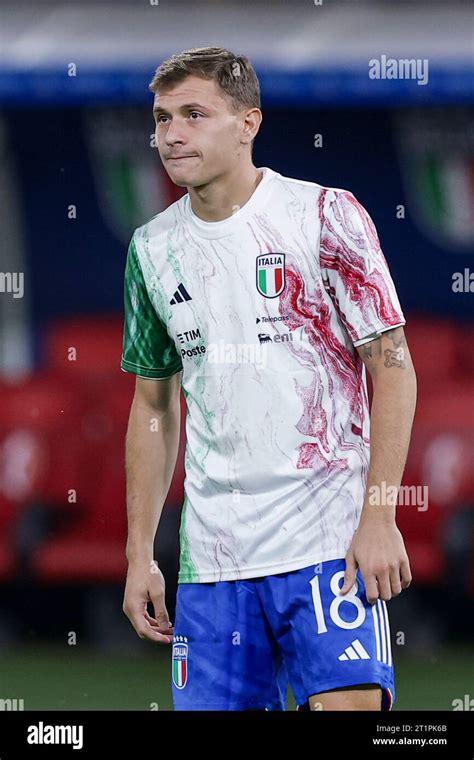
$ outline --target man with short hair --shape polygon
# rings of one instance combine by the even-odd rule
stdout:
[[[251,149],[262,119],[258,79],[248,59],[221,48],[199,48],[172,57],[158,68],[152,81],[157,148],[168,175],[188,193],[134,232],[129,248],[125,276],[125,324],[121,368],[137,376],[126,441],[129,564],[123,608],[140,637],[172,645],[173,697],[176,710],[285,710],[287,685],[291,685],[298,709],[390,710],[395,696],[387,602],[411,583],[409,560],[395,520],[395,506],[386,496],[400,485],[407,454],[416,398],[416,378],[404,334],[405,319],[371,218],[351,192],[283,176],[269,167],[255,168]],[[185,495],[180,530],[181,547],[175,625],[171,625],[164,601],[165,580],[153,556],[154,539],[176,462],[179,438],[181,385],[187,402]],[[365,367],[373,380],[373,405],[369,420]],[[155,617],[148,613],[147,602],[152,601]]]

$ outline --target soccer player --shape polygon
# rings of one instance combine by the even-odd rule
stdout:
[[[398,491],[406,459],[416,399],[416,379],[403,329],[405,320],[372,219],[350,191],[283,176],[269,167],[255,168],[251,149],[262,119],[258,79],[248,59],[220,48],[198,48],[174,56],[158,67],[152,80],[157,149],[168,175],[188,193],[133,232],[128,252],[125,276],[125,322],[121,369],[137,375],[126,442],[128,524],[127,557],[129,565],[122,608],[141,638],[172,645],[172,688],[175,710],[285,710],[287,686],[291,686],[298,709],[353,710],[391,710],[395,694],[387,602],[411,584],[409,561],[395,518],[394,490]],[[175,622],[172,626],[164,601],[165,580],[153,555],[154,539],[176,462],[179,438],[181,385],[186,399],[185,495],[180,530],[180,557]],[[373,381],[373,404],[369,419],[366,367]]]

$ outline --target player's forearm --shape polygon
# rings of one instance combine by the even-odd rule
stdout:
[[[373,393],[370,430],[371,444],[370,463],[363,509],[361,518],[369,518],[385,519],[391,521],[395,520],[396,506],[396,498],[406,463],[416,403],[417,386],[415,373],[411,361],[407,366],[394,372],[382,372],[373,376]]]
[[[129,562],[142,562],[148,564],[153,560],[153,544],[165,500],[169,490],[176,462],[179,443],[180,422],[179,407],[162,412],[135,400],[132,404],[126,440],[127,509],[128,519],[128,537],[126,549],[126,555]]]

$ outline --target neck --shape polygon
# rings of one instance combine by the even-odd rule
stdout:
[[[264,175],[251,163],[243,172],[241,167],[237,167],[234,171],[217,177],[207,184],[195,187],[188,187],[192,211],[204,221],[211,222],[221,221],[229,217],[247,202],[259,184]]]

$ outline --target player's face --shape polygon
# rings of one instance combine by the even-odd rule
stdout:
[[[164,167],[174,183],[180,186],[191,186],[196,187],[208,183],[217,177],[231,171],[238,161],[244,147],[240,140],[243,128],[245,111],[238,113],[232,110],[231,104],[222,94],[216,82],[191,75],[171,89],[156,94],[154,99],[155,139]]]

